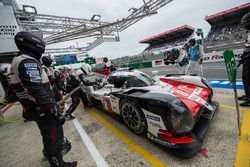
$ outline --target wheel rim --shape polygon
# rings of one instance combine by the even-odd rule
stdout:
[[[123,119],[126,124],[130,129],[135,130],[139,130],[141,127],[141,117],[139,111],[135,108],[137,107],[135,107],[129,103],[124,103],[122,107],[122,113]]]

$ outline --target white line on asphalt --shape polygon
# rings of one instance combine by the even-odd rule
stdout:
[[[92,157],[95,161],[98,167],[108,167],[108,165],[104,159],[95,146],[90,138],[87,134],[85,130],[82,127],[78,120],[75,118],[73,121],[74,124],[78,132],[79,133],[82,140],[91,154]]]
[[[219,84],[225,85],[230,84],[230,81],[224,81]]]

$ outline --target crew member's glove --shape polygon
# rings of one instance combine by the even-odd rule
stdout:
[[[62,91],[62,94],[65,96],[67,93],[66,89],[65,91]]]
[[[53,116],[57,122],[58,127],[59,126],[62,126],[65,122],[65,118],[64,117],[61,113],[59,106],[55,104],[53,104],[52,107],[49,108],[48,111]]]

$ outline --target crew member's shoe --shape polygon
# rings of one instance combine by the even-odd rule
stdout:
[[[64,162],[64,164],[60,166],[57,167],[76,167],[77,166],[77,162],[75,161],[71,162]]]
[[[243,96],[238,97],[238,100],[243,101],[244,101],[248,100],[246,95],[241,95]]]
[[[64,163],[58,166],[59,165],[51,165],[51,167],[76,167],[77,166],[77,162],[75,161],[71,162],[62,162]]]
[[[65,116],[65,118],[68,120],[72,120],[76,118],[71,114],[66,113]]]
[[[240,106],[245,107],[250,107],[250,100],[248,100],[240,104]]]
[[[61,152],[62,156],[66,155],[71,149],[72,145],[71,147],[71,144],[65,136],[62,143],[62,147]],[[43,148],[43,152],[42,150],[44,157],[48,158],[47,157],[47,155],[44,149]]]
[[[62,143],[62,148],[61,152],[62,156],[66,155],[71,149],[71,144],[65,136],[64,139]]]

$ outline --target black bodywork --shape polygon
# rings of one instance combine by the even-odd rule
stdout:
[[[148,137],[156,142],[166,146],[172,152],[178,156],[185,157],[191,157],[195,155],[200,151],[202,144],[211,122],[214,116],[218,109],[219,103],[211,100],[211,96],[208,100],[209,104],[214,108],[213,112],[204,107],[201,107],[199,113],[194,117],[195,123],[193,130],[187,133],[183,134],[175,134],[171,129],[170,116],[171,102],[175,100],[180,100],[176,97],[169,94],[152,93],[148,90],[134,89],[129,90],[123,90],[111,93],[111,95],[119,98],[120,102],[124,99],[132,100],[141,108],[158,115],[161,116],[162,119],[169,132],[172,134],[172,138],[176,138],[184,136],[188,136],[194,138],[193,142],[183,144],[179,144],[171,143],[164,139],[159,136],[155,136],[148,132]]]

